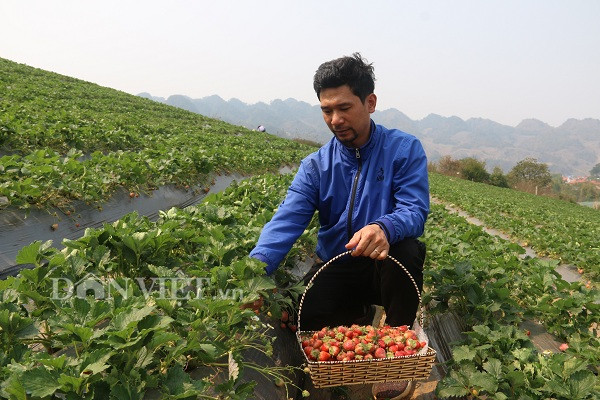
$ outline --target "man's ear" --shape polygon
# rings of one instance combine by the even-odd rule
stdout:
[[[373,113],[374,112],[376,107],[377,99],[376,95],[374,93],[370,93],[372,94],[369,94],[365,100],[366,100],[367,106],[369,113]]]

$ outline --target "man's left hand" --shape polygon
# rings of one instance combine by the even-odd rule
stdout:
[[[385,234],[381,227],[375,224],[371,224],[364,227],[355,233],[349,242],[345,245],[346,249],[353,249],[351,256],[358,256],[362,255],[374,259],[383,260],[387,257],[390,247]]]

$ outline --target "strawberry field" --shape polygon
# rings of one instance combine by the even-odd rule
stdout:
[[[211,174],[233,172],[249,174],[271,170],[275,171],[283,165],[295,163],[310,151],[310,147],[259,132],[255,132],[179,109],[75,79],[20,65],[0,58],[0,208],[11,206],[20,208],[57,206],[67,211],[74,200],[90,203],[106,201],[117,189],[123,188],[129,192],[149,191],[159,186],[171,184],[183,187],[192,186],[203,188],[210,184]]]
[[[289,177],[268,175],[234,186],[220,195],[211,196],[200,205],[184,210],[173,209],[162,213],[155,223],[131,213],[117,222],[98,229],[89,229],[81,239],[65,242],[66,247],[61,253],[46,243],[35,242],[20,251],[18,262],[37,266],[0,282],[0,366],[0,393],[4,398],[17,399],[67,398],[72,399],[142,399],[146,394],[159,392],[164,399],[219,398],[246,399],[253,393],[254,382],[241,383],[245,370],[254,369],[276,381],[289,381],[284,372],[294,367],[262,367],[244,359],[243,353],[250,348],[270,355],[272,338],[264,334],[272,328],[251,309],[243,306],[262,298],[267,302],[261,311],[279,315],[282,306],[290,304],[289,292],[296,293],[301,289],[289,284],[285,268],[273,279],[265,277],[262,263],[247,257],[263,225],[272,215],[289,182]],[[290,257],[312,244],[313,229],[296,246]],[[192,379],[190,371],[201,371],[202,378]]]
[[[433,194],[444,202],[457,205],[468,214],[481,220],[487,225],[507,233],[521,243],[529,245],[541,256],[548,256],[564,263],[574,264],[596,282],[600,276],[600,213],[596,210],[576,204],[489,185],[484,185],[461,179],[450,179],[438,174],[431,174],[430,179]]]
[[[247,257],[265,223],[272,217],[293,176],[262,174],[234,185],[190,208],[161,211],[156,221],[132,213],[98,227],[86,229],[83,237],[64,241],[60,251],[56,243],[36,241],[20,249],[16,262],[32,266],[0,282],[0,397],[8,399],[251,399],[261,390],[252,374],[265,376],[282,398],[309,395],[296,386],[303,366],[257,363],[251,352],[274,358],[274,327],[292,298],[303,291],[290,272],[301,255],[311,255],[316,241],[316,218],[273,277],[265,277],[262,263]],[[452,344],[452,358],[436,390],[439,398],[501,399],[597,399],[600,395],[599,371],[600,359],[600,294],[596,284],[567,283],[554,270],[560,261],[581,267],[590,280],[597,280],[599,212],[563,202],[431,174],[432,196],[457,207],[515,238],[510,242],[490,235],[439,205],[433,204],[423,239],[427,244],[423,303],[429,315],[458,314],[466,329],[465,340]],[[254,174],[296,163],[310,148],[76,80],[0,60],[0,212],[33,208],[69,210],[74,202],[102,203],[118,189],[135,192],[170,184],[202,187],[209,185],[211,174],[233,171]],[[535,320],[569,347],[557,353],[537,350],[521,323]],[[553,260],[524,258],[524,241]]]

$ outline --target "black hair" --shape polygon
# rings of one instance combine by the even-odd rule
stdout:
[[[363,59],[359,53],[355,53],[351,56],[346,56],[321,64],[314,75],[314,79],[313,86],[319,100],[321,89],[335,88],[348,84],[353,94],[360,98],[361,102],[364,102],[367,96],[374,92],[374,83],[375,79],[373,66]]]

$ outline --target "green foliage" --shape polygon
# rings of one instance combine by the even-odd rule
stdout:
[[[509,173],[508,178],[509,182],[514,186],[520,183],[527,183],[542,187],[548,186],[551,182],[552,179],[547,164],[541,163],[533,158],[525,158],[517,163]]]
[[[152,222],[133,213],[97,229],[88,229],[81,239],[65,241],[66,250],[59,252],[47,243],[36,242],[20,250],[19,260],[37,265],[34,269],[21,271],[20,276],[0,282],[0,397],[23,399],[61,398],[76,399],[142,399],[147,393],[160,393],[163,398],[251,398],[255,383],[243,381],[244,369],[253,368],[268,376],[290,382],[282,372],[286,367],[261,367],[245,359],[248,348],[270,355],[272,351],[272,335],[267,334],[272,327],[243,305],[264,297],[265,307],[262,311],[277,314],[282,307],[291,305],[291,298],[303,289],[289,280],[276,280],[264,275],[264,264],[247,256],[266,220],[270,219],[291,181],[292,175],[264,175],[233,185],[222,193],[210,196],[202,203],[184,210],[174,209],[160,213],[158,221]],[[312,251],[312,241],[304,238],[315,233],[313,224],[294,248],[295,254]],[[194,378],[188,373],[194,369],[201,371],[202,378]],[[279,276],[284,279],[287,262]]]
[[[460,172],[463,178],[471,181],[478,182],[487,183],[490,178],[490,174],[485,170],[485,161],[480,161],[474,158],[470,157],[468,158],[460,159]]]
[[[430,184],[433,195],[446,202],[460,205],[461,209],[491,226],[530,246],[541,256],[548,256],[573,265],[584,270],[593,280],[600,276],[600,250],[597,239],[600,235],[600,213],[590,208],[559,200],[457,179],[452,179],[432,172],[430,176]]]
[[[507,178],[503,173],[502,169],[499,167],[495,167],[489,179],[489,184],[500,187],[507,188],[509,187],[508,180]]]
[[[436,393],[441,398],[459,397],[497,399],[594,399],[600,394],[597,376],[600,357],[598,331],[600,320],[600,291],[586,288],[578,283],[569,284],[561,279],[555,271],[556,262],[521,257],[524,251],[520,246],[487,234],[480,228],[434,204],[426,226],[424,239],[427,244],[427,266],[425,270],[425,287],[423,300],[431,313],[453,312],[465,323],[466,341],[453,344],[453,358],[449,366],[449,372],[437,386]],[[548,330],[570,344],[566,354],[545,355],[539,354],[526,334],[518,327],[525,317],[543,323]],[[440,196],[438,181],[432,188],[434,195]],[[567,362],[574,366],[565,371],[560,369]],[[454,184],[452,191],[461,192],[463,188]],[[436,175],[433,180],[448,179]]]
[[[598,163],[591,169],[589,173],[592,178],[600,179],[600,163]]]
[[[0,159],[0,196],[9,200],[1,205],[10,205],[21,208],[58,206],[65,207],[77,200],[90,203],[106,201],[119,187],[129,191],[148,191],[162,185],[192,186],[200,190],[207,186],[213,174],[234,172],[250,174],[276,170],[285,165],[294,164],[315,149],[307,145],[279,138],[265,133],[255,132],[217,120],[96,85],[0,59],[0,149],[4,155]]]

